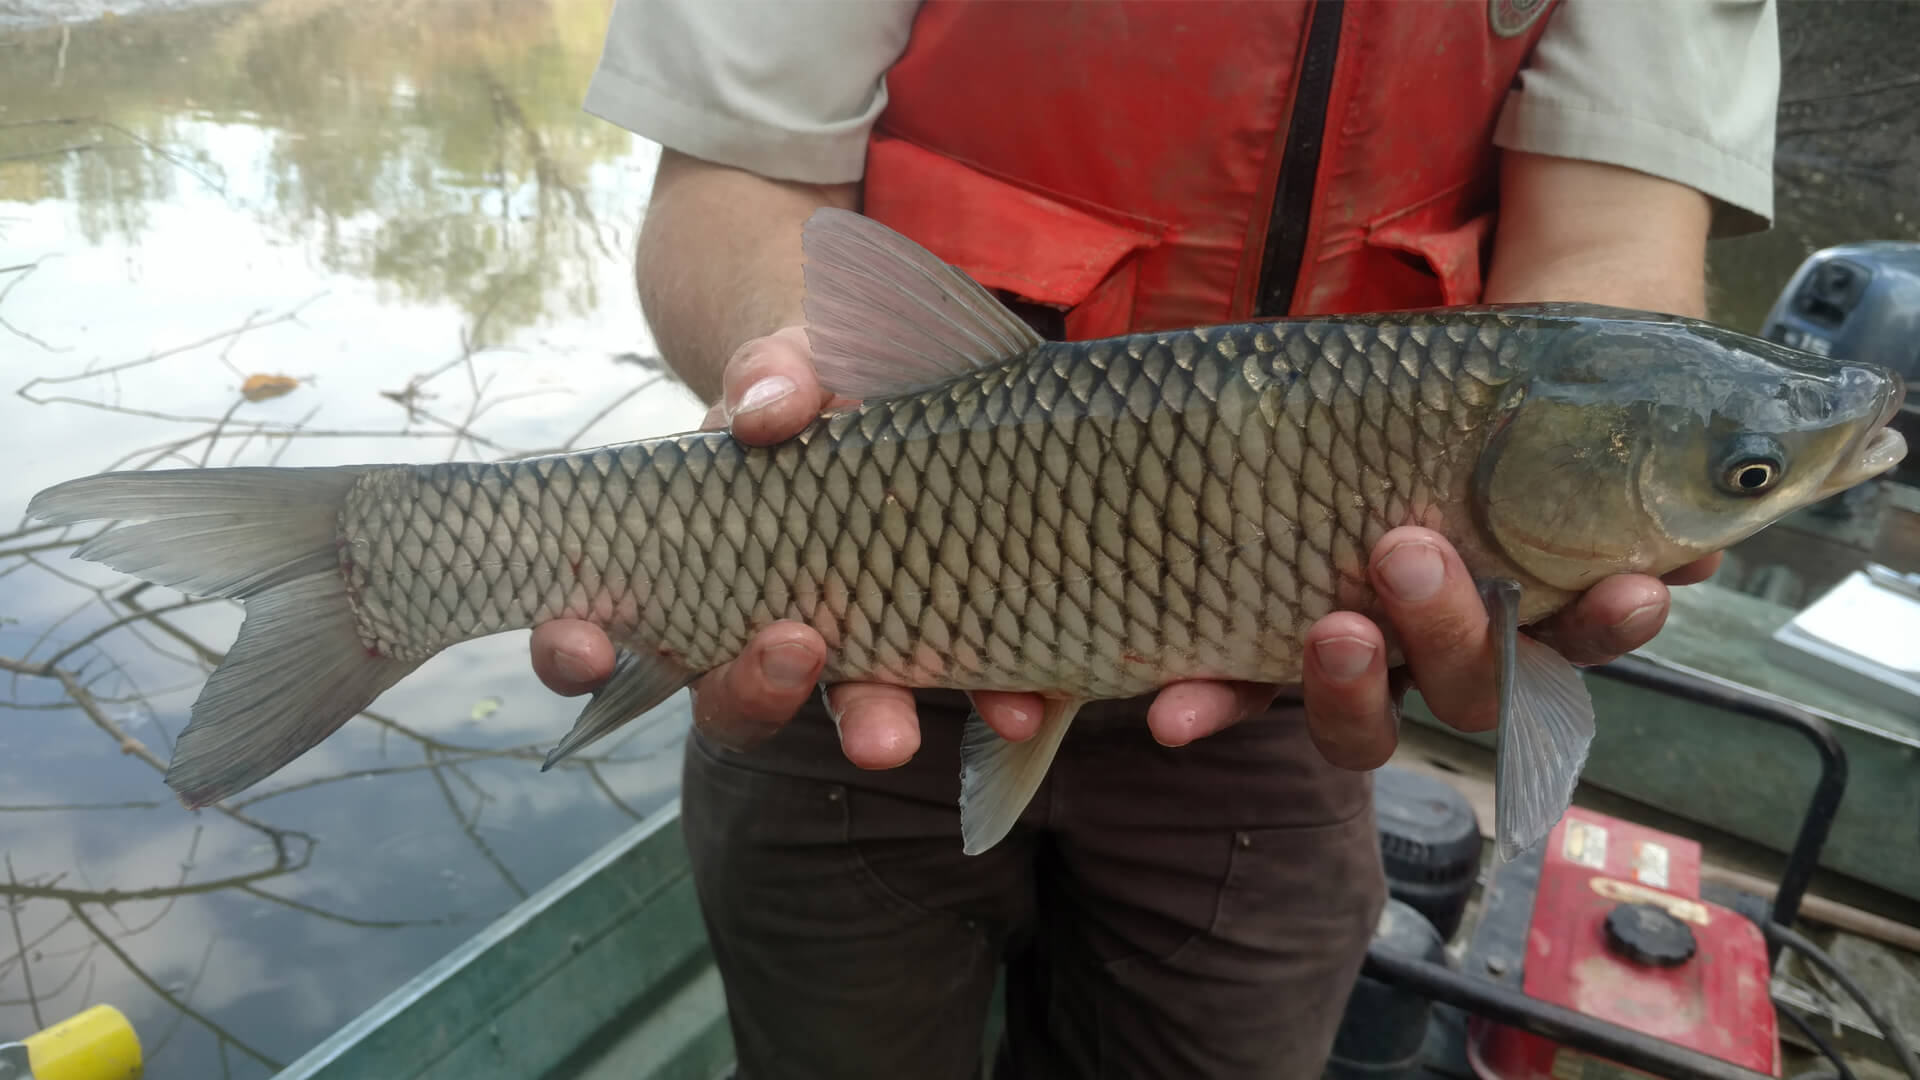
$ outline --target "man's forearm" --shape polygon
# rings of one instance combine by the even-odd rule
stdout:
[[[801,226],[822,205],[857,209],[857,185],[822,186],[780,182],[669,152],[664,153],[637,248],[636,281],[642,307],[668,366],[704,401],[712,403],[721,395],[723,366],[742,341],[803,321]]]
[[[1698,317],[1705,315],[1705,248],[1712,210],[1706,197],[1694,189],[1627,169],[1600,164],[1509,152],[1502,165],[1500,217],[1484,299],[1491,303],[1563,300],[1597,303]]]

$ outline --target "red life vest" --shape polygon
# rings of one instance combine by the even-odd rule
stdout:
[[[1497,154],[1490,137],[1507,94],[1545,25],[1548,0],[1303,3],[1142,0],[1024,3],[930,0],[919,10],[908,47],[887,76],[890,100],[869,143],[864,210],[993,288],[1066,311],[1066,335],[1078,339],[1290,313],[1334,313],[1476,302],[1480,298],[1497,192]]]

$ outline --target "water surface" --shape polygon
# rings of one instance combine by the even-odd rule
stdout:
[[[607,0],[406,0],[391,4],[266,0],[0,32],[0,462],[0,714],[0,1041],[105,1001],[123,1008],[142,1033],[153,1077],[260,1077],[286,1062],[672,795],[677,782],[678,702],[572,767],[541,775],[537,764],[579,705],[546,694],[525,667],[525,634],[504,635],[439,656],[340,734],[219,812],[180,809],[157,775],[214,656],[233,640],[237,604],[180,605],[181,597],[68,559],[72,537],[55,530],[16,531],[27,496],[52,482],[111,467],[494,458],[683,429],[699,419],[693,398],[660,377],[631,290],[628,257],[658,150],[579,110],[606,20]]]

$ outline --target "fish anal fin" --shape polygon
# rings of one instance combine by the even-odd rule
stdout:
[[[969,717],[962,740],[962,787],[960,801],[963,849],[969,855],[981,854],[1001,841],[1012,829],[1042,783],[1068,728],[1085,701],[1071,698],[1046,698],[1038,730],[1030,738],[1018,742],[1007,740],[989,728],[977,713]]]
[[[613,731],[657,706],[689,683],[697,674],[683,665],[652,653],[620,650],[613,673],[593,694],[568,733],[547,756],[541,768],[543,772]]]
[[[814,212],[803,227],[805,314],[814,363],[823,387],[855,399],[892,397],[926,388],[973,369],[1000,363],[1043,343],[1039,334],[970,277],[881,223],[851,211],[827,207]]]

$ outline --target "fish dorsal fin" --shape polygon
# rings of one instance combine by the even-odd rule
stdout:
[[[1490,620],[1489,634],[1494,645],[1499,711],[1495,766],[1496,838],[1500,860],[1510,860],[1544,839],[1567,811],[1595,733],[1592,701],[1577,669],[1550,647],[1518,632],[1519,583],[1502,579],[1479,582]]]
[[[892,229],[862,214],[824,207],[810,216],[803,229],[805,313],[815,365],[824,388],[854,399],[891,397],[925,388],[972,369],[997,364],[1043,343],[1039,334],[971,278]]]

